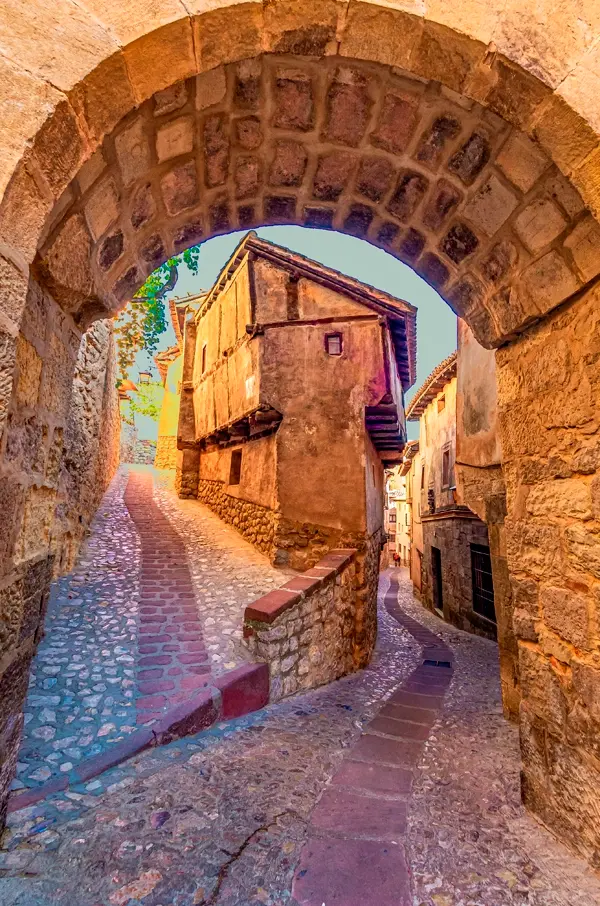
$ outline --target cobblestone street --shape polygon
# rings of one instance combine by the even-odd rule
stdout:
[[[210,680],[250,659],[240,644],[243,608],[248,602],[286,581],[286,573],[271,568],[266,558],[198,502],[179,502],[172,489],[172,475],[140,467],[119,472],[104,498],[74,572],[54,583],[46,624],[46,633],[33,664],[29,693],[25,708],[25,729],[13,791],[18,792],[47,782],[54,777],[71,777],[75,767],[84,760],[96,757],[134,732],[138,726],[159,717],[167,706],[187,699]],[[153,493],[154,480],[160,488]]]
[[[259,712],[140,755],[101,776],[92,787],[76,786],[11,815],[0,860],[0,901],[7,906],[241,906],[252,903],[292,906],[316,902],[310,889],[324,874],[311,839],[327,840],[357,854],[353,863],[330,856],[325,868],[338,882],[324,906],[393,903],[399,906],[581,906],[600,903],[600,881],[523,810],[519,796],[519,756],[516,728],[502,719],[495,644],[442,624],[414,600],[406,575],[385,595],[397,570],[381,577],[378,648],[369,668],[323,688],[274,704]],[[394,747],[404,746],[393,723],[412,726],[414,738],[427,736],[412,770],[407,795],[385,788],[393,771]],[[372,793],[365,789],[354,832],[336,825],[335,796],[345,783],[356,787],[356,772],[370,772]],[[424,655],[453,663],[453,677],[445,696],[434,669],[420,667]],[[365,870],[373,870],[375,850],[379,855],[379,888],[366,898],[360,893]],[[429,698],[427,717],[418,715],[415,704]],[[381,853],[388,854],[387,871],[381,871]],[[432,728],[421,734],[418,728],[433,720]],[[365,832],[365,821],[380,822]],[[390,826],[382,830],[381,814]],[[402,808],[406,821],[397,824]]]

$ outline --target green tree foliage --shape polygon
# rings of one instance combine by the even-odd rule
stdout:
[[[144,351],[151,355],[156,352],[161,334],[166,330],[166,322],[164,297],[175,288],[179,275],[180,266],[184,266],[194,274],[198,273],[200,246],[194,246],[169,259],[152,273],[135,295],[132,301],[117,318],[115,332],[117,336],[120,379],[124,379],[132,367],[138,352]]]
[[[133,392],[129,403],[130,413],[138,413],[141,415],[149,417],[155,421],[159,420],[164,394],[164,388],[160,382],[150,382],[152,383],[138,385],[138,392]]]

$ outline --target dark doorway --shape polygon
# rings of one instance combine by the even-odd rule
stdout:
[[[431,546],[432,568],[433,592],[434,608],[443,615],[443,599],[441,550],[438,548]]]
[[[494,600],[494,593],[490,552],[489,548],[481,545],[471,544],[472,585],[473,601],[473,610],[496,624],[496,618]]]

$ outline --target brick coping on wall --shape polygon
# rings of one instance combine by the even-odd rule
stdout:
[[[171,708],[159,719],[137,730],[105,752],[81,762],[65,776],[55,778],[37,787],[10,797],[7,811],[14,812],[30,806],[70,786],[88,782],[98,775],[149,748],[167,744],[176,739],[207,729],[219,721],[237,718],[261,709],[269,703],[269,673],[267,664],[258,663],[245,665],[229,671],[214,679],[211,686],[188,700]]]
[[[329,580],[340,574],[357,553],[357,549],[351,548],[333,549],[326,555],[312,568],[293,578],[280,588],[266,594],[246,607],[244,618],[244,637],[248,638],[254,631],[253,623],[266,624],[271,624],[284,612],[293,607],[318,590]]]
[[[265,707],[270,701],[269,665],[263,662],[240,666],[211,680],[211,685],[188,700],[174,706],[158,719],[135,731],[108,750],[81,762],[63,777],[56,777],[37,787],[9,797],[8,812],[14,812],[30,806],[73,785],[84,783],[149,748],[167,744],[176,739],[207,729],[219,721],[239,717]],[[330,550],[314,567],[291,579],[283,586],[262,596],[246,607],[244,614],[244,638],[254,633],[253,624],[271,624],[283,613],[320,589],[329,581],[336,578],[348,565],[357,553],[356,548]]]

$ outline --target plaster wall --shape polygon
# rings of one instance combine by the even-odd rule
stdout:
[[[456,413],[457,432],[456,443],[456,462],[480,468],[501,463],[501,450],[497,422],[496,355],[495,350],[486,349],[478,343],[466,322],[458,318],[458,339]]]
[[[273,435],[255,439],[245,444],[228,447],[224,449],[209,449],[200,453],[199,480],[219,481],[224,485],[224,490],[229,496],[257,504],[271,510],[277,510],[276,462],[277,452],[276,436]],[[230,471],[232,455],[236,450],[242,453],[240,482],[237,486],[229,484]]]
[[[176,359],[169,363],[164,386],[164,393],[158,425],[156,451],[154,463],[157,469],[175,469],[177,464],[177,439],[182,378],[183,356],[179,355]]]
[[[284,328],[266,329],[260,358],[261,390],[264,399],[285,416],[277,432],[278,455],[277,460],[279,505],[286,518],[294,522],[306,522],[350,532],[369,533],[369,524],[377,521],[371,498],[367,515],[367,480],[369,484],[369,498],[382,487],[382,467],[379,458],[375,462],[364,428],[364,407],[378,400],[385,392],[381,327],[375,318],[364,321],[336,321],[335,329],[343,333],[343,355],[328,356],[325,346],[325,335],[332,330],[331,324],[287,324]],[[372,466],[377,474],[373,480]]]
[[[428,491],[433,490],[436,509],[451,507],[455,504],[454,475],[454,467],[456,452],[456,412],[457,378],[453,377],[427,406],[420,419],[419,446],[421,462],[425,472],[424,488],[420,491],[421,513],[428,511]],[[442,480],[443,452],[448,450],[450,459],[449,481],[445,486]]]

